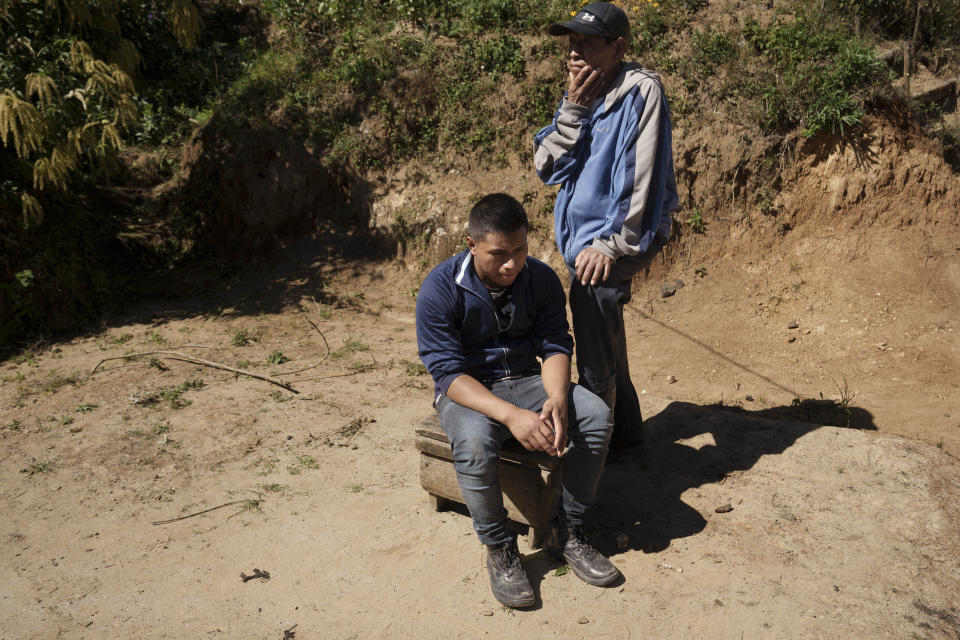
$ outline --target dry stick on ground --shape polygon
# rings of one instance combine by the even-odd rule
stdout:
[[[308,322],[310,322],[321,336],[323,340],[326,347],[327,351],[325,358],[330,356],[330,348],[324,335],[317,325],[308,319]],[[311,296],[311,299],[314,303],[317,309],[318,315],[322,316],[321,310],[319,305],[315,299],[315,297]]]
[[[288,384],[270,377],[252,372],[197,358],[177,352],[167,351],[151,351],[119,356],[105,358],[95,365],[91,371],[91,374],[95,373],[101,364],[110,360],[127,359],[143,356],[152,355],[164,355],[167,359],[178,360],[209,367],[224,370],[262,380],[289,390],[295,394],[300,392]]]
[[[251,501],[249,500],[238,500],[225,503],[200,511],[176,518],[167,520],[151,522],[154,525],[162,525],[171,523],[186,519],[225,507],[230,506],[235,504],[248,503]],[[258,504],[259,500],[257,500]]]
[[[318,366],[328,358],[331,354],[331,350],[325,336],[318,326],[318,325],[308,318],[306,318],[307,322],[316,330],[323,340],[327,351],[324,357],[319,361],[301,369],[279,373],[276,375],[291,375],[312,369]],[[314,298],[311,297],[317,307],[319,313],[319,306]]]

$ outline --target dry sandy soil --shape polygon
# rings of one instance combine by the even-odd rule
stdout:
[[[609,589],[591,588],[541,553],[523,547],[539,601],[529,612],[503,609],[490,596],[481,550],[463,511],[435,512],[420,485],[413,431],[430,412],[431,384],[418,365],[413,317],[415,287],[461,227],[471,198],[491,187],[526,196],[535,215],[532,254],[557,264],[541,209],[547,191],[532,185],[528,166],[469,176],[445,173],[382,180],[373,195],[372,225],[401,209],[438,220],[428,252],[361,261],[321,238],[291,245],[277,262],[253,266],[194,295],[148,303],[88,335],[44,345],[0,365],[0,507],[6,515],[0,525],[0,638],[614,638],[960,638],[960,381],[957,312],[960,289],[957,176],[932,157],[880,132],[869,149],[809,153],[776,198],[777,218],[728,209],[705,212],[707,234],[691,234],[686,225],[650,273],[638,278],[628,311],[632,373],[648,419],[646,446],[610,459],[589,531],[625,575]],[[286,381],[296,393],[265,380],[147,352],[175,352]],[[705,151],[710,142],[679,130],[679,154]],[[679,279],[686,285],[662,299],[659,284]]]

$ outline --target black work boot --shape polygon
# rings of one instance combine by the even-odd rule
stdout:
[[[575,526],[567,527],[555,524],[552,528],[545,545],[549,553],[560,559],[564,560],[578,577],[588,583],[595,586],[605,586],[616,580],[620,574],[619,570],[604,556],[589,543],[583,532],[582,526]]]
[[[533,590],[526,573],[522,566],[516,540],[495,545],[487,545],[488,554],[486,562],[493,594],[500,603],[513,608],[522,608],[534,604],[535,598]]]

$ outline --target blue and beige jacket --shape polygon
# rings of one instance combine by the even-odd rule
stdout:
[[[465,251],[437,265],[428,275],[419,289],[416,306],[416,322],[419,356],[435,381],[435,401],[445,394],[452,381],[462,375],[470,375],[485,385],[506,377],[540,373],[540,361],[557,354],[571,355],[573,344],[566,317],[565,295],[556,273],[548,265],[529,257],[512,286],[512,297],[503,314],[507,319],[498,316],[492,297],[477,275],[470,250]]]
[[[561,184],[554,210],[555,231],[558,247],[566,262],[572,265],[581,250],[591,247],[613,259],[645,253],[656,235],[669,238],[672,212],[678,203],[674,172],[669,108],[659,76],[635,63],[626,63],[603,99],[590,108],[563,99],[552,124],[540,130],[534,137],[535,168],[542,181],[549,185]]]

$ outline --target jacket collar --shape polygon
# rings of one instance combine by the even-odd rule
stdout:
[[[487,288],[480,279],[474,266],[472,254],[468,248],[458,258],[456,262],[455,282],[457,286],[465,289],[473,293],[485,301],[492,304],[492,299]],[[526,263],[512,285],[516,291],[525,286],[529,277],[529,268]]]
[[[633,62],[629,62],[623,64],[617,77],[608,90],[604,99],[604,112],[608,111],[620,100],[629,93],[632,88],[646,78],[652,79],[663,86],[659,75],[654,72],[644,68],[640,64]]]

